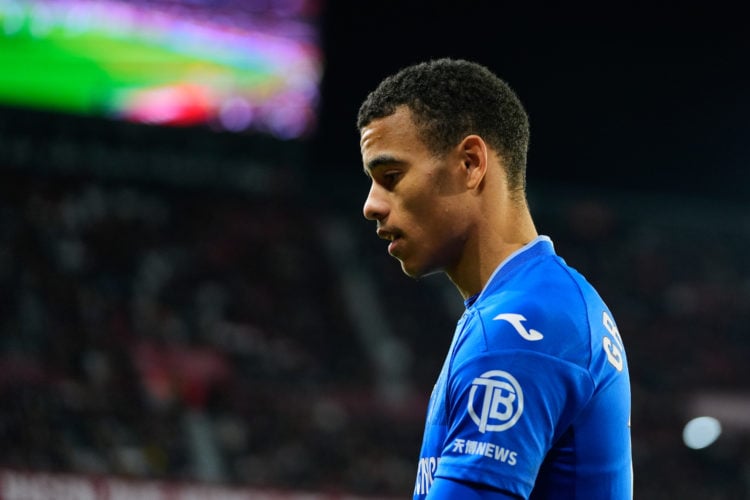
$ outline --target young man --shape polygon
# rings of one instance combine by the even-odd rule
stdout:
[[[384,80],[363,102],[358,117],[364,171],[373,181],[363,209],[365,217],[377,223],[377,236],[389,241],[388,253],[400,261],[403,271],[412,278],[445,271],[463,297],[466,306],[430,400],[414,495],[414,499],[534,499],[623,500],[632,498],[632,476],[629,422],[630,392],[627,362],[621,339],[611,313],[592,286],[555,254],[550,238],[538,235],[525,198],[525,171],[529,136],[528,117],[513,91],[485,67],[467,61],[444,59],[411,66]]]

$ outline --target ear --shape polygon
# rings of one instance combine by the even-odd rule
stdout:
[[[487,171],[488,163],[488,151],[487,146],[483,139],[477,135],[470,135],[465,137],[459,146],[459,152],[461,160],[465,169],[466,188],[473,189],[478,188],[481,184]]]

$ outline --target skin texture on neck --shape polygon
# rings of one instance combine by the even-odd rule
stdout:
[[[513,193],[509,189],[502,157],[484,144],[472,155],[470,142],[485,142],[480,138],[473,139],[469,135],[458,148],[463,148],[468,158],[469,168],[484,171],[480,181],[475,184],[468,184],[466,194],[470,201],[470,208],[464,216],[472,221],[472,231],[469,232],[460,257],[453,265],[446,266],[445,271],[460,293],[464,300],[478,293],[483,289],[493,272],[506,258],[538,236],[536,229],[523,193]]]
[[[524,196],[509,190],[502,158],[477,134],[468,135],[445,154],[436,154],[424,143],[408,106],[399,106],[393,114],[374,120],[362,128],[360,143],[365,171],[372,181],[371,188],[363,209],[366,218],[377,222],[379,236],[390,241],[389,252],[402,263],[402,268],[407,275],[418,277],[440,271],[445,272],[465,299],[481,291],[498,265],[514,252],[535,238],[537,234]]]
[[[506,206],[488,210],[486,218],[479,219],[475,233],[466,243],[461,257],[454,266],[446,267],[445,272],[456,287],[464,300],[478,293],[482,290],[497,267],[512,254],[538,236],[525,201],[509,201]]]

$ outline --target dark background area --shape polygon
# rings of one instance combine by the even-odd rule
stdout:
[[[750,158],[750,71],[747,59],[749,44],[739,16],[718,6],[627,2],[597,4],[590,2],[496,2],[472,0],[453,3],[418,1],[347,2],[333,0],[325,7],[324,40],[326,63],[319,133],[315,139],[315,168],[343,177],[358,169],[358,138],[354,125],[358,105],[382,78],[409,64],[437,57],[467,58],[485,64],[510,83],[525,104],[530,115],[532,130],[529,169],[530,185],[540,180],[580,185],[620,187],[648,192],[666,191],[704,197],[747,197],[747,163]]]

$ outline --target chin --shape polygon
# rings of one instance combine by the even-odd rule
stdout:
[[[417,267],[409,264],[403,261],[400,261],[402,270],[404,274],[414,279],[419,279],[432,274],[438,273],[440,269],[423,268]]]
[[[422,274],[419,269],[415,267],[400,259],[397,259],[400,261],[402,272],[408,276],[415,279],[421,278]]]

